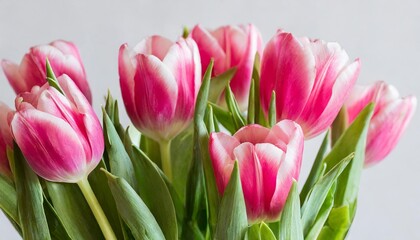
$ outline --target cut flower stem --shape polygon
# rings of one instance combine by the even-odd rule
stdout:
[[[161,157],[161,159],[162,169],[165,174],[170,182],[172,182],[173,178],[172,172],[171,153],[171,140],[163,140],[159,142]]]
[[[117,239],[115,234],[109,222],[92,189],[89,183],[87,178],[85,178],[78,182],[77,183],[81,190],[97,221],[106,240],[115,240]]]

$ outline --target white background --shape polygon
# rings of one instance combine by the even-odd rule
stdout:
[[[403,95],[414,94],[420,97],[420,3],[415,0],[385,1],[377,0],[373,1],[355,0],[347,1],[329,0],[305,1],[301,0],[253,1],[161,1],[91,1],[87,3],[83,1],[22,1],[0,0],[0,57],[19,62],[24,54],[33,45],[46,43],[56,39],[64,39],[73,41],[79,46],[94,96],[94,106],[98,114],[108,87],[114,96],[121,100],[118,83],[117,64],[118,49],[121,44],[127,42],[132,45],[149,35],[158,34],[166,36],[175,40],[185,26],[192,27],[196,22],[211,28],[226,24],[253,23],[261,30],[266,43],[279,27],[298,35],[338,42],[347,50],[351,58],[361,57],[362,63],[362,71],[358,83],[369,83],[379,79],[384,80],[396,86]],[[416,114],[408,130],[403,136],[398,146],[384,162],[363,172],[357,214],[348,239],[420,239],[420,193],[419,114]],[[320,138],[307,142],[301,179],[305,179],[315,153],[320,143]],[[4,75],[0,73],[0,99],[12,107],[14,95]],[[19,239],[13,228],[1,214],[0,219],[0,239]],[[127,117],[123,120],[128,123]]]

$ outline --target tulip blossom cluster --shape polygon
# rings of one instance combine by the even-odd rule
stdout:
[[[229,25],[210,30],[198,24],[175,41],[156,35],[145,38],[133,47],[123,43],[119,50],[117,71],[124,107],[134,128],[126,128],[121,124],[117,102],[109,95],[104,106],[102,126],[93,108],[91,92],[79,51],[73,43],[61,40],[32,47],[19,64],[4,59],[1,63],[5,76],[16,93],[15,110],[0,102],[0,187],[5,193],[0,199],[0,209],[4,211],[25,239],[50,239],[57,236],[72,239],[124,239],[128,236],[138,239],[305,239],[343,239],[347,233],[355,215],[358,186],[363,168],[380,162],[394,149],[412,118],[417,104],[416,96],[401,97],[395,87],[383,82],[364,87],[356,85],[361,66],[359,59],[351,60],[346,51],[337,43],[297,36],[279,29],[264,46],[260,32],[253,24],[238,26]],[[297,188],[304,152],[305,141],[327,132],[326,137],[310,173],[299,194]],[[79,189],[73,189],[73,183],[77,184],[85,199],[79,199]],[[34,217],[38,221],[25,221],[26,216]],[[92,211],[85,211],[86,202]],[[327,146],[331,137],[331,150]]]

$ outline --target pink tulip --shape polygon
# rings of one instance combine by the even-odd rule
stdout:
[[[346,103],[349,121],[351,123],[365,106],[371,102],[375,103],[374,113],[371,119],[368,131],[366,147],[365,166],[369,166],[377,163],[382,160],[393,150],[409,123],[415,111],[417,100],[415,96],[410,96],[401,98],[397,90],[394,86],[379,81],[369,86],[356,86]]]
[[[300,170],[303,151],[304,138],[300,126],[291,120],[284,120],[279,122],[270,129],[265,128],[259,125],[249,125],[242,128],[232,136],[226,134],[221,132],[210,134],[209,149],[217,184],[218,189],[221,195],[229,181],[235,160],[237,160],[239,168],[242,187],[246,205],[248,218],[250,222],[254,222],[262,220],[267,221],[273,221],[278,220],[281,211],[284,205],[293,181],[293,179],[298,179]]]
[[[104,148],[104,143],[102,129],[99,121],[87,99],[67,75],[62,75],[58,80],[64,92],[65,96],[47,83],[41,87],[34,87],[31,92],[23,93],[16,98],[16,113],[10,117],[12,133],[15,140],[32,169],[40,176],[50,181],[76,183],[85,178],[97,165],[101,159]]]
[[[306,38],[296,38],[290,33],[279,31],[268,43],[263,54],[261,70],[260,95],[263,108],[267,112],[269,107],[272,91],[276,91],[276,98],[277,120],[290,119],[300,124],[307,139],[317,136],[330,126],[349,94],[359,74],[360,64],[359,60],[350,63],[347,53],[336,43],[330,43],[319,40],[313,40]]]
[[[13,148],[13,140],[10,129],[7,119],[8,114],[13,111],[8,106],[3,103],[0,102],[0,174],[5,175],[3,176],[10,177],[11,173],[9,163],[7,156],[7,148]]]
[[[196,98],[201,82],[201,67],[197,45],[191,38],[185,39],[180,39],[178,42],[174,43],[167,39],[159,36],[152,36],[142,41],[132,49],[128,48],[127,43],[121,46],[119,54],[119,66],[120,84],[125,107],[130,118],[134,125],[145,135],[157,141],[167,141],[172,139],[187,127],[190,123],[193,115]]]
[[[91,92],[88,84],[84,68],[78,49],[73,43],[61,40],[60,40],[49,43],[48,45],[39,45],[30,48],[29,53],[26,53],[19,65],[7,60],[2,60],[2,67],[5,74],[16,94],[18,94],[31,91],[33,86],[41,86],[45,84],[46,80],[46,59],[48,58],[55,74],[59,76],[66,73],[76,84],[88,100],[90,102],[92,102]]]
[[[238,68],[230,83],[233,92],[239,104],[242,109],[246,108],[248,101],[249,90],[255,55],[257,52],[262,53],[262,39],[260,34],[256,27],[251,24],[244,26],[222,26],[213,31],[209,31],[198,25],[194,27],[191,33],[192,38],[196,41],[200,52],[202,68],[206,69],[211,59],[214,58],[214,62],[213,75],[216,76],[221,74],[233,67]],[[224,97],[219,101],[224,104]]]

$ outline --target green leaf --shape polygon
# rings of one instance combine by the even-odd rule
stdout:
[[[267,122],[264,115],[263,111],[261,107],[260,98],[260,57],[258,53],[256,53],[254,60],[253,72],[252,73],[252,78],[254,81],[255,86],[254,95],[254,106],[255,112],[254,110],[255,118],[254,116],[255,122],[255,123],[259,124],[263,126],[267,126]]]
[[[43,192],[37,176],[28,165],[18,146],[15,143],[14,150],[14,169],[17,198],[17,202],[19,217],[19,222],[22,229],[23,237],[24,239],[33,240],[44,239],[46,240],[51,239],[43,205]]]
[[[266,240],[276,240],[276,238],[274,234],[267,224],[266,225],[263,221],[260,226],[260,231],[261,239]]]
[[[276,240],[276,239],[275,235],[267,224],[263,222],[252,225],[253,226],[249,227],[245,237],[246,240]]]
[[[280,233],[279,240],[303,240],[303,235],[301,222],[300,215],[301,217],[300,208],[300,203],[297,183],[294,181],[292,186],[290,190],[284,207],[282,211],[280,222]]]
[[[186,204],[186,212],[185,221],[186,231],[192,231],[198,228],[196,226],[199,222],[199,213],[201,212],[202,204],[207,202],[210,232],[211,236],[217,222],[217,213],[219,202],[219,195],[217,190],[216,183],[211,162],[208,153],[208,133],[204,121],[205,112],[209,93],[210,78],[213,65],[213,61],[211,61],[205,73],[201,87],[198,94],[195,108],[194,121],[194,136],[193,159],[192,166],[189,173]],[[203,172],[206,180],[205,182],[206,191],[204,191],[203,186],[204,185]],[[203,199],[204,193],[207,193],[207,201]]]
[[[232,120],[233,117],[231,113],[214,104],[210,103],[208,104],[212,107],[214,116],[215,116],[219,123],[221,123],[230,133],[234,133],[236,132],[236,128],[235,124]]]
[[[134,147],[133,150],[135,158],[137,159],[136,174],[139,187],[138,190],[139,195],[155,218],[161,229],[166,239],[178,239],[178,231],[176,214],[171,195],[156,165],[138,148]]]
[[[347,205],[335,208],[331,210],[327,223],[322,229],[322,230],[317,239],[320,240],[339,240],[344,239],[351,225],[352,220],[351,220],[349,207],[350,206]]]
[[[231,79],[232,79],[236,72],[236,68],[235,67],[229,69],[223,73],[211,79],[210,84],[210,88],[209,92],[208,101],[209,101],[216,104],[218,103],[224,90],[229,83]]]
[[[187,26],[184,26],[183,29],[182,37],[185,38],[187,38],[189,35],[189,30]]]
[[[246,209],[240,178],[238,167],[238,163],[236,161],[228,184],[224,192],[220,205],[218,220],[216,227],[215,234],[215,239],[243,239],[248,224],[247,219]]]
[[[255,122],[255,81],[253,78],[251,81],[249,95],[248,103],[247,120],[247,124],[254,124]]]
[[[61,220],[58,216],[55,210],[51,204],[45,196],[44,197],[44,207],[49,229],[52,239],[69,240],[71,239],[66,230]]]
[[[107,178],[101,170],[102,168],[106,169],[104,161],[100,161],[98,165],[89,175],[88,180],[95,195],[107,218],[117,238],[118,239],[122,239],[124,234],[124,230],[123,223],[119,216],[115,202],[108,184],[104,184],[107,182]]]
[[[57,183],[45,181],[49,196],[56,212],[68,234],[73,239],[87,239],[85,240],[93,239],[91,240],[98,239],[98,236],[103,239],[102,233],[90,208],[80,190],[76,184],[64,183]]]
[[[345,106],[343,106],[337,116],[333,122],[331,126],[331,145],[334,146],[335,144],[348,127],[348,115],[347,110]]]
[[[17,207],[17,194],[14,186],[0,174],[0,193],[1,191],[0,198],[0,207],[6,214],[8,216],[16,223],[19,223],[19,219]]]
[[[273,91],[271,96],[269,110],[268,117],[269,121],[269,127],[271,127],[275,125],[277,121],[276,108],[276,95],[275,91]]]
[[[148,137],[143,134],[141,136],[140,145],[140,149],[144,152],[145,152],[147,156],[149,156],[150,159],[161,168],[162,164],[161,163],[160,148],[159,143]]]
[[[61,87],[55,75],[48,59],[47,57],[46,62],[46,79],[48,83],[51,87],[53,87],[58,90],[61,94],[65,95],[64,92]]]
[[[173,170],[174,181],[172,182],[173,186],[170,184],[176,191],[177,195],[180,200],[182,204],[182,209],[185,202],[188,173],[193,157],[193,136],[192,131],[185,131],[173,139],[171,145],[171,159],[173,166],[174,172]]]
[[[373,113],[374,105],[370,103],[359,115],[338,140],[330,152],[324,160],[327,165],[327,171],[337,165],[338,159],[341,159],[353,152],[354,152],[354,158],[347,168],[339,178],[337,184],[337,189],[335,199],[335,206],[349,205],[355,201],[357,197],[361,173],[363,169],[367,130],[369,125],[370,119]]]
[[[103,129],[106,148],[106,152],[108,159],[110,167],[111,173],[116,176],[124,178],[133,188],[136,188],[136,179],[133,166],[130,158],[121,139],[116,130],[111,120],[105,110],[103,108]]]
[[[206,109],[205,116],[205,124],[207,127],[209,132],[215,132],[215,126],[213,110],[210,104],[209,104]]]
[[[322,170],[325,169],[324,166],[323,160],[324,158],[329,145],[329,133],[328,131],[324,138],[319,150],[317,154],[308,177],[301,191],[300,196],[300,200],[302,204],[303,204],[310,190],[322,175]]]
[[[314,223],[319,212],[332,186],[337,179],[347,166],[354,156],[354,154],[350,154],[341,161],[332,169],[322,177],[316,183],[311,190],[308,197],[302,207],[302,221],[303,231],[304,235],[308,235],[307,234]]]
[[[245,126],[245,120],[241,113],[240,109],[232,91],[229,85],[226,87],[225,94],[226,102],[229,110],[232,115],[232,119],[235,125],[235,132],[242,127]]]
[[[330,213],[334,203],[334,196],[336,188],[336,184],[333,184],[323,204],[313,225],[308,233],[305,237],[305,240],[316,240],[322,229],[325,223],[328,218],[329,214]]]
[[[165,239],[165,237],[157,222],[153,215],[139,196],[133,188],[123,179],[113,175],[105,170],[102,170],[105,172],[108,179],[108,182],[120,215],[124,221],[130,229],[135,239],[149,239],[156,240]]]

